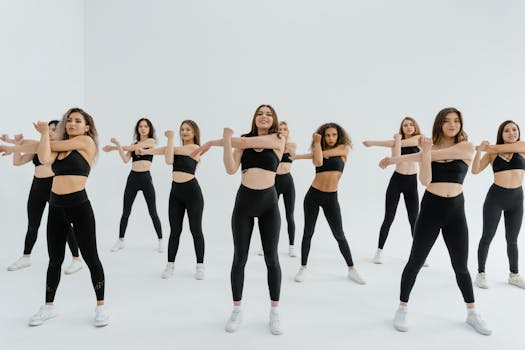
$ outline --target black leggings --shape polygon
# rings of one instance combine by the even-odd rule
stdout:
[[[415,225],[414,236],[410,256],[402,274],[400,300],[408,303],[409,296],[415,282],[417,275],[424,263],[441,230],[448,250],[458,285],[466,303],[474,303],[474,298],[472,284],[467,265],[468,255],[468,229],[464,209],[464,199],[463,194],[449,198],[438,196],[426,191],[421,202],[421,209]]]
[[[47,272],[46,289],[46,302],[53,302],[60,279],[61,273],[61,266],[64,259],[64,248],[67,234],[71,225],[73,226],[78,244],[84,260],[90,271],[92,283],[95,291],[97,300],[104,300],[104,286],[105,284],[103,268],[98,256],[97,250],[96,239],[95,220],[91,205],[84,190],[81,191],[63,195],[58,195],[51,192],[47,230],[47,239],[49,258],[49,263]]]
[[[169,218],[171,230],[169,239],[168,252],[168,262],[174,262],[178,250],[183,224],[184,212],[187,211],[190,229],[194,242],[194,246],[197,259],[197,263],[203,263],[205,246],[202,228],[202,219],[204,203],[201,189],[197,180],[194,177],[193,179],[182,183],[172,182],[172,186],[169,199]]]
[[[46,205],[49,200],[53,181],[53,177],[43,178],[34,177],[31,187],[27,203],[28,225],[25,241],[23,255],[30,255],[37,239],[38,231],[40,226],[43,213]],[[68,230],[67,239],[68,245],[73,257],[79,257],[78,245],[75,239],[72,227]]]
[[[478,272],[485,272],[485,265],[490,244],[495,234],[503,211],[505,219],[505,232],[507,244],[507,253],[511,272],[518,274],[518,250],[517,241],[523,217],[523,191],[521,187],[513,189],[504,188],[493,184],[488,191],[483,208],[483,232],[478,249]]]
[[[283,197],[288,228],[289,245],[294,245],[295,233],[294,209],[295,205],[295,188],[292,175],[290,173],[286,173],[288,174],[276,175],[275,182],[275,186],[277,193],[278,198],[282,193]]]
[[[419,209],[419,201],[417,185],[417,174],[409,175],[405,175],[395,172],[394,171],[387,188],[385,202],[385,216],[380,231],[378,246],[378,248],[383,249],[385,243],[395,216],[401,193],[403,194],[404,199],[409,221],[411,228],[412,237]]]
[[[119,237],[124,238],[132,206],[138,192],[138,191],[142,191],[147,204],[149,213],[152,220],[158,238],[161,239],[162,237],[161,223],[156,210],[155,191],[153,185],[150,171],[140,172],[131,171],[128,177],[123,200],[123,211],[120,223],[120,230]]]
[[[353,266],[352,258],[349,246],[343,231],[341,213],[337,195],[337,192],[324,192],[310,187],[304,199],[304,213],[305,223],[301,251],[301,265],[306,266],[310,249],[312,236],[313,236],[316,222],[318,217],[319,208],[322,207],[327,221],[335,238],[338,242],[339,248],[346,262],[349,267]]]
[[[231,284],[234,302],[242,300],[242,295],[244,280],[244,271],[248,256],[250,242],[254,224],[254,218],[257,217],[263,250],[266,264],[268,272],[267,276],[270,295],[272,301],[279,301],[281,281],[281,271],[277,251],[280,227],[280,217],[276,191],[273,186],[263,190],[255,190],[241,185],[237,193],[236,200],[231,221],[234,245],[234,257],[231,272]]]

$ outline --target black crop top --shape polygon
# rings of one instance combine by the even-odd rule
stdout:
[[[447,162],[431,162],[432,172],[432,179],[431,183],[437,183],[442,182],[463,184],[466,175],[468,170],[468,165],[462,160],[455,160]]]
[[[52,166],[52,170],[56,176],[69,175],[78,175],[88,177],[90,170],[90,166],[86,159],[76,150],[73,151],[63,159],[56,159]]]
[[[420,152],[420,151],[419,147],[415,146],[410,146],[406,147],[401,147],[401,155],[416,153]]]
[[[273,149],[264,149],[261,151],[256,151],[253,149],[244,149],[243,153],[241,157],[241,170],[244,171],[251,168],[259,168],[271,171],[275,173],[280,162],[278,158]]]
[[[143,160],[152,162],[153,158],[153,155],[137,155],[134,150],[131,152],[132,162],[139,161]]]
[[[345,163],[343,161],[341,156],[333,156],[335,157],[323,158],[323,162],[322,166],[320,166],[316,167],[316,173],[324,172],[329,171],[338,171],[343,172],[344,167]]]
[[[505,161],[504,159],[497,155],[495,159],[492,164],[492,166],[494,173],[503,171],[510,170],[520,169],[525,170],[525,159],[518,153],[514,153],[512,157],[509,161]]]
[[[38,166],[42,165],[42,163],[40,162],[37,154],[34,154],[34,156],[32,160],[33,163],[35,167]]]
[[[283,155],[281,159],[281,162],[286,163],[292,163],[292,159],[290,158],[291,154],[287,152],[285,153],[283,153]]]
[[[182,155],[174,155],[173,167],[173,171],[176,171],[183,172],[191,174],[195,174],[196,167],[198,162],[194,159],[188,156]]]

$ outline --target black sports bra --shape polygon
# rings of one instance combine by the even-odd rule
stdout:
[[[37,154],[34,154],[34,156],[32,160],[33,163],[35,167],[38,166],[42,165],[42,163],[40,162]]]
[[[508,161],[506,161],[502,158],[498,154],[492,164],[492,166],[494,173],[503,171],[510,170],[520,169],[525,170],[525,159],[518,153],[513,153],[512,158]]]
[[[131,152],[132,162],[139,161],[143,160],[152,162],[153,158],[153,155],[137,155],[134,150]]]
[[[409,146],[407,147],[401,147],[401,155],[408,154],[416,153],[420,152],[420,151],[419,147],[415,146]]]
[[[244,149],[243,153],[241,157],[241,170],[244,171],[251,168],[259,168],[270,171],[276,172],[278,166],[280,162],[278,157],[273,149],[264,149],[261,151],[256,151],[251,148],[249,149]]]
[[[463,184],[466,175],[468,170],[468,165],[462,160],[454,160],[447,162],[435,162],[435,161],[431,163],[432,171],[432,179],[431,183],[438,183],[442,182]]]
[[[341,156],[333,156],[335,157],[323,158],[323,162],[322,166],[320,166],[316,167],[316,173],[324,172],[329,171],[338,171],[343,172],[344,166],[345,164]]]
[[[198,162],[194,159],[188,156],[182,155],[174,155],[173,167],[173,171],[176,171],[183,172],[191,174],[195,174],[196,167]]]
[[[52,165],[52,170],[56,176],[71,175],[78,175],[88,177],[90,170],[90,166],[86,159],[76,150],[72,150],[64,159],[58,159],[58,157]]]
[[[286,163],[292,163],[292,159],[290,158],[291,154],[292,153],[287,152],[285,153],[283,153],[283,155],[281,159],[281,162]]]

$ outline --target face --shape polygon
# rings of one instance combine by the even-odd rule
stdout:
[[[505,125],[505,126],[502,133],[502,136],[504,143],[512,143],[517,142],[518,139],[520,135],[519,136],[519,131],[517,126],[513,123],[509,123]]]
[[[257,112],[255,122],[257,128],[260,129],[264,129],[269,130],[271,127],[273,123],[273,119],[274,117],[270,108],[266,107],[261,107]]]
[[[460,132],[461,128],[461,124],[460,119],[457,113],[449,113],[445,118],[444,122],[442,125],[442,131],[445,137],[452,138],[454,137]]]
[[[56,124],[52,124],[50,125],[49,126],[49,136],[52,141],[55,137],[55,133],[57,125]]]
[[[289,132],[288,128],[286,124],[280,124],[278,128],[278,132],[284,136],[287,137],[289,136]]]
[[[402,124],[402,130],[405,137],[411,137],[414,133],[415,131],[415,127],[414,123],[410,120],[409,119],[405,119]]]
[[[338,140],[338,133],[336,128],[327,128],[325,131],[324,135],[324,139],[325,143],[328,147],[334,147],[336,144]]]
[[[188,124],[187,123],[183,123],[180,128],[180,136],[184,144],[189,143],[193,143],[194,141],[194,131],[192,127]]]
[[[137,127],[139,136],[143,137],[147,137],[149,135],[150,129],[149,125],[148,124],[145,120],[142,120]]]
[[[73,112],[67,117],[66,122],[66,133],[70,136],[76,136],[83,135],[89,131],[89,127],[86,123],[83,115],[78,112]]]

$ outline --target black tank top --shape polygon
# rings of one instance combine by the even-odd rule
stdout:
[[[174,155],[173,167],[173,171],[176,171],[183,172],[191,174],[195,174],[196,167],[198,162],[194,159],[188,156],[182,155]]]
[[[42,165],[42,163],[40,162],[37,154],[34,154],[34,156],[32,160],[33,163],[35,167],[38,166]]]
[[[438,183],[442,182],[463,184],[466,175],[468,170],[468,165],[462,160],[455,160],[447,162],[431,162],[432,172],[432,179],[431,183]]]
[[[52,166],[52,170],[56,176],[71,175],[78,175],[88,177],[90,170],[90,166],[86,159],[76,150],[73,151],[63,159],[56,159]]]
[[[496,157],[492,164],[492,166],[494,173],[503,171],[510,170],[520,169],[525,170],[525,159],[518,153],[514,153],[510,161],[506,161],[498,155]]]
[[[401,147],[401,155],[416,153],[420,152],[420,151],[419,147],[415,146],[411,146],[407,147]]]
[[[283,155],[281,159],[281,162],[286,163],[292,163],[292,159],[290,158],[291,154],[288,152],[284,153],[283,154]]]
[[[153,158],[153,155],[137,155],[134,150],[131,152],[132,162],[144,160],[147,161],[152,162]]]
[[[264,149],[261,151],[256,151],[253,149],[244,149],[243,153],[241,157],[241,170],[244,171],[251,168],[259,168],[271,171],[275,173],[280,162],[273,149]]]
[[[341,156],[333,156],[335,157],[323,158],[323,162],[322,166],[320,166],[316,167],[316,173],[324,172],[329,171],[338,171],[343,172],[344,167],[345,163],[343,161]]]

